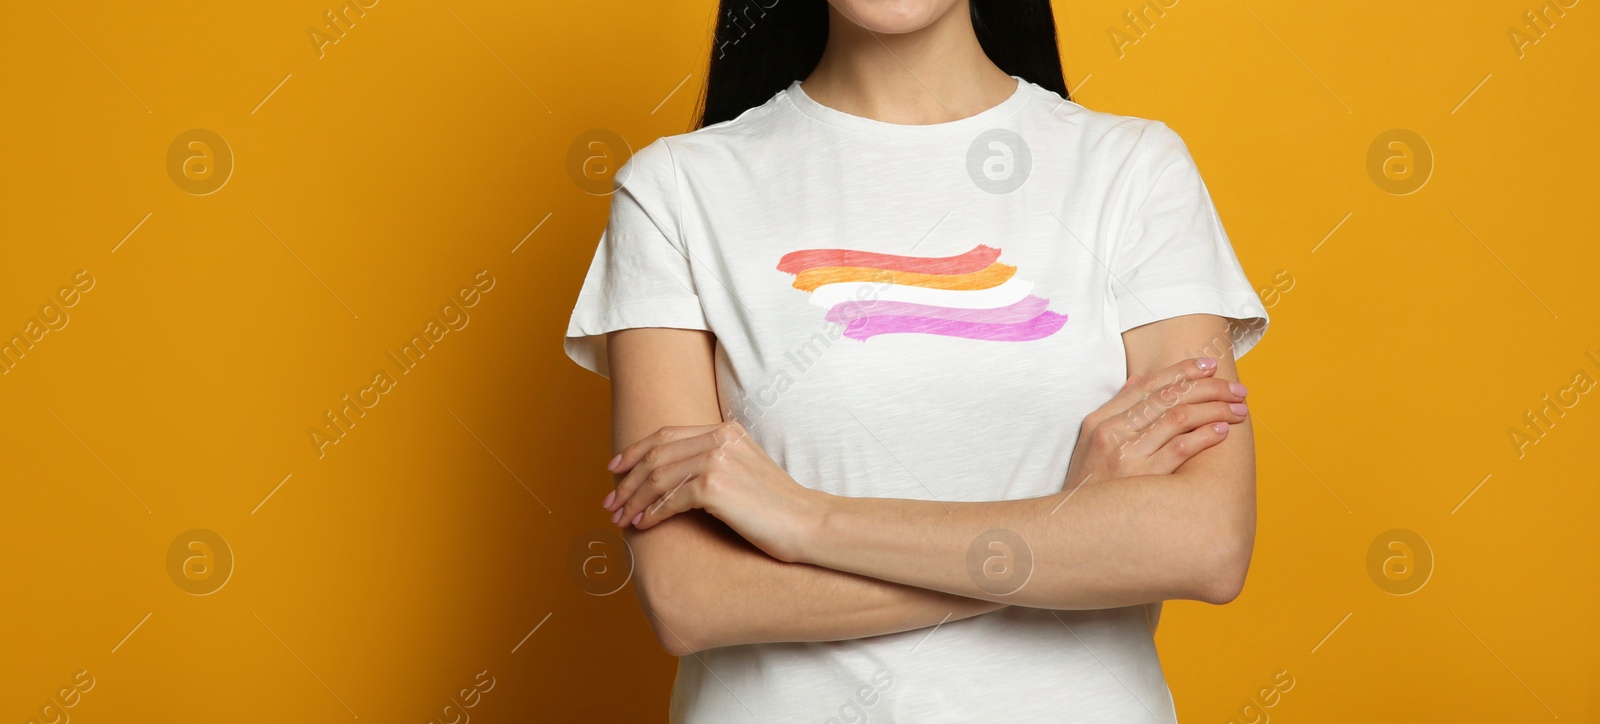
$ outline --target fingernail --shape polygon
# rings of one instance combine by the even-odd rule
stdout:
[[[1229,408],[1234,414],[1242,416],[1246,415],[1248,411],[1248,407],[1242,403],[1230,403]]]
[[[637,526],[642,519],[643,511],[635,515],[630,522],[632,525]]]
[[[1230,382],[1229,387],[1230,391],[1236,396],[1241,397],[1245,397],[1247,393],[1247,388],[1239,382]]]
[[[625,509],[621,508],[617,509],[611,518],[612,525],[618,525],[620,521]]]
[[[1202,370],[1212,370],[1216,365],[1216,359],[1209,357],[1203,357],[1196,360],[1196,366]]]
[[[605,498],[603,502],[603,508],[610,509],[611,506],[616,496],[616,491],[611,491]]]
[[[620,461],[622,457],[620,453],[619,453],[610,460],[606,466],[608,470],[615,472],[616,468]]]
[[[1226,434],[1230,426],[1225,422],[1218,422],[1212,426],[1214,431],[1220,434]]]

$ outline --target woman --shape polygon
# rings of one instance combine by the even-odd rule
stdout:
[[[1174,721],[1174,708],[1152,640],[1161,600],[1231,601],[1242,587],[1255,533],[1253,442],[1234,361],[1261,339],[1268,317],[1244,275],[1184,142],[1161,122],[1088,110],[1066,99],[1050,8],[1045,0],[794,0],[769,7],[725,1],[699,128],[646,145],[620,170],[609,219],[567,330],[566,351],[577,363],[612,379],[616,489],[603,503],[634,549],[638,595],[663,648],[681,657],[672,705],[673,721]]]

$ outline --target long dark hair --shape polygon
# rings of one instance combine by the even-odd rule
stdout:
[[[828,6],[825,0],[721,0],[705,86],[702,91],[695,129],[732,119],[749,109],[760,105],[793,82],[808,76],[820,59],[828,37]],[[1002,70],[1068,98],[1050,0],[969,0],[972,23],[983,51]]]

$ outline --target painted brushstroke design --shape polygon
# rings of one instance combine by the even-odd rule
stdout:
[[[1015,267],[996,262],[979,271],[962,274],[937,274],[901,271],[857,266],[836,266],[813,268],[799,274],[792,286],[803,291],[812,291],[825,284],[851,282],[877,282],[930,288],[966,290],[991,288],[1002,284],[1015,274]]]
[[[1017,267],[997,262],[1002,250],[982,244],[962,254],[944,257],[919,257],[840,249],[811,249],[792,252],[781,257],[776,269],[795,276],[794,288],[811,293],[810,302],[827,309],[826,320],[845,325],[844,336],[862,341],[880,334],[913,333],[998,341],[1028,341],[1049,336],[1063,328],[1068,316],[1047,310],[1048,300],[1031,294],[1032,283],[1016,278]]]
[[[857,266],[899,271],[941,274],[965,274],[985,268],[997,260],[1001,249],[980,245],[970,251],[957,256],[937,258],[902,256],[855,250],[833,249],[818,249],[797,251],[784,255],[778,265],[777,270],[796,275],[812,268],[836,266]]]

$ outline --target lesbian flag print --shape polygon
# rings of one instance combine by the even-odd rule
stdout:
[[[776,269],[795,276],[792,287],[810,293],[810,302],[826,309],[825,320],[844,325],[844,336],[862,341],[881,334],[914,333],[997,341],[1028,341],[1046,337],[1063,328],[1068,316],[1047,310],[1048,300],[1031,294],[1032,283],[1016,278],[1016,267],[999,263],[1000,249],[980,244],[964,254],[945,257],[915,257],[845,249],[807,249],[784,254]]]

